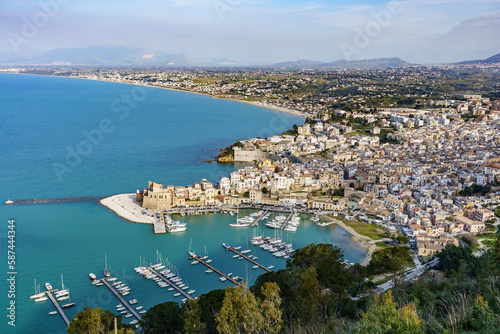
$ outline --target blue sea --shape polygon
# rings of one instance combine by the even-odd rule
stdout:
[[[0,260],[4,269],[0,285],[1,304],[0,333],[66,333],[64,321],[57,315],[48,315],[55,308],[50,301],[36,303],[28,297],[35,292],[35,279],[42,289],[45,282],[50,282],[56,288],[61,288],[61,274],[76,306],[65,311],[70,319],[86,306],[114,310],[118,300],[103,286],[97,287],[90,284],[89,271],[102,276],[105,255],[112,274],[131,287],[129,298],[136,298],[145,309],[166,301],[180,301],[178,297],[135,273],[133,269],[143,260],[155,263],[158,257],[172,266],[198,295],[231,285],[220,282],[215,273],[207,274],[201,265],[191,265],[187,254],[189,247],[198,253],[209,255],[217,269],[243,277],[251,284],[263,272],[242,260],[235,259],[220,246],[222,242],[248,247],[263,265],[284,269],[286,262],[248,243],[255,229],[234,229],[227,225],[236,219],[230,215],[214,214],[198,216],[174,217],[188,222],[188,229],[185,233],[154,235],[152,226],[131,223],[120,218],[97,202],[86,202],[16,205],[3,205],[5,200],[109,195],[134,192],[145,187],[149,180],[167,184],[188,185],[205,178],[214,183],[244,165],[222,165],[207,162],[218,155],[218,150],[230,145],[239,139],[259,136],[263,138],[280,133],[304,121],[300,117],[246,104],[182,92],[133,85],[67,78],[6,74],[0,74],[0,223]],[[297,248],[313,243],[328,242],[341,247],[347,260],[360,261],[367,253],[353,242],[347,232],[339,226],[318,227],[304,215],[298,232],[279,235],[283,239],[289,241]],[[8,268],[8,222],[11,218],[15,223],[15,265]],[[273,236],[275,231],[261,225],[259,234]],[[15,326],[9,325],[9,314],[15,315]],[[8,310],[10,302],[15,302],[15,314]],[[10,285],[7,279],[15,276],[15,285]],[[252,210],[241,210],[240,215],[250,214]]]

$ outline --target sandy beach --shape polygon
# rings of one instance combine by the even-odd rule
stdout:
[[[88,80],[100,81],[116,83],[132,85],[136,86],[156,88],[189,93],[201,95],[211,97],[213,98],[226,100],[244,103],[263,108],[265,108],[306,118],[309,116],[300,111],[281,107],[270,104],[254,101],[246,101],[238,99],[221,97],[199,92],[192,91],[153,85],[141,84],[129,82],[122,82],[86,77],[73,77],[63,76],[44,74],[38,74],[20,73],[18,72],[14,74],[31,75],[43,75],[59,77],[68,78]]]
[[[114,212],[119,216],[129,221],[137,223],[148,224],[154,224],[154,218],[150,216],[145,215],[142,213],[143,209],[139,203],[135,201],[135,192],[130,194],[121,194],[115,195],[105,198],[100,201],[101,204]]]
[[[324,219],[332,222],[341,226],[346,230],[352,235],[352,239],[357,243],[364,249],[368,251],[366,257],[359,263],[364,266],[368,265],[371,259],[372,255],[378,248],[375,241],[368,237],[364,236],[360,234],[352,228],[341,221],[329,216],[325,215],[321,215]]]

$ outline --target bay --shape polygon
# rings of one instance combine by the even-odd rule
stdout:
[[[183,92],[106,82],[53,77],[0,74],[0,200],[103,195],[130,192],[144,188],[149,180],[167,184],[188,185],[205,178],[214,182],[243,165],[223,165],[203,162],[219,154],[216,149],[226,147],[239,139],[277,134],[304,120],[300,117],[250,105]],[[55,288],[60,288],[61,273],[77,307],[66,310],[69,319],[86,306],[115,310],[118,300],[104,287],[91,286],[88,276],[91,271],[102,277],[105,253],[112,273],[131,287],[130,298],[137,298],[146,309],[164,301],[179,301],[171,293],[136,274],[132,268],[139,265],[139,257],[154,263],[157,259],[157,251],[173,265],[196,292],[194,296],[231,285],[220,282],[215,274],[206,274],[202,265],[191,265],[187,257],[189,245],[196,251],[204,254],[206,249],[216,268],[244,277],[251,284],[263,269],[254,269],[244,260],[236,260],[221,247],[222,241],[247,247],[253,229],[233,229],[227,225],[236,218],[226,214],[177,217],[188,222],[188,231],[178,234],[154,235],[151,226],[127,222],[96,202],[77,203],[0,206],[0,217],[3,226],[0,232],[1,260],[5,269],[0,285],[2,308],[1,332],[18,333],[65,333],[64,323],[58,315],[48,316],[54,308],[50,301],[36,303],[28,298],[34,291],[34,278],[40,285],[50,281]],[[360,261],[367,253],[350,239],[350,235],[342,228],[333,226],[321,228],[310,222],[307,216],[303,216],[298,232],[281,235],[283,239],[292,242],[297,249],[310,243],[331,242],[342,248],[348,261]],[[15,276],[16,327],[8,326],[9,287],[7,280],[7,222],[14,218],[16,227]],[[285,260],[276,258],[257,247],[249,246],[262,264],[285,268]],[[262,226],[262,234],[272,236],[274,231]],[[80,160],[76,159],[69,152],[76,152]],[[252,211],[241,210],[241,214],[248,214]]]

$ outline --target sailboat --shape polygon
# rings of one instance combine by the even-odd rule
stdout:
[[[107,257],[105,252],[105,266],[104,273],[105,277],[110,277],[110,273],[107,268]]]
[[[234,227],[246,227],[250,226],[250,223],[246,221],[243,221],[238,218],[239,217],[239,213],[238,206],[237,207],[237,211],[236,209],[237,215],[236,223],[229,224],[229,226]],[[243,217],[242,219],[244,219]]]
[[[61,279],[62,289],[56,292],[55,295],[58,301],[61,301],[69,299],[69,289],[65,289],[63,281],[63,276],[61,273]]]
[[[205,254],[202,258],[201,256],[201,259],[204,260],[208,259],[208,254],[206,246],[205,247]]]
[[[37,299],[45,296],[45,293],[41,293],[40,291],[40,287],[39,284],[37,289],[36,279],[35,277],[34,281],[35,287],[35,294],[29,297],[32,299]]]

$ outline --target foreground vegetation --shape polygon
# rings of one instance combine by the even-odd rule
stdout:
[[[405,270],[412,264],[410,248],[402,246],[388,247],[375,252],[368,267],[357,265],[349,267],[344,264],[342,250],[330,244],[309,245],[295,252],[293,259],[288,260],[286,269],[261,275],[252,287],[229,287],[224,290],[214,290],[180,306],[174,302],[167,302],[155,306],[148,311],[140,323],[143,333],[149,334],[164,333],[337,333],[500,333],[500,240],[497,235],[492,249],[479,257],[473,256],[471,247],[448,246],[438,255],[439,265],[414,282],[404,281]],[[76,316],[68,329],[68,333],[108,333],[109,327],[101,325],[109,322],[111,312],[96,311],[87,308]],[[374,285],[366,278],[381,273],[390,274],[394,284],[392,289],[380,295],[373,292]],[[126,327],[122,327],[119,333],[128,333]],[[98,319],[100,314],[105,321]]]

